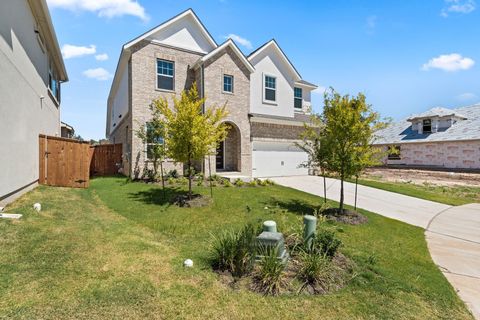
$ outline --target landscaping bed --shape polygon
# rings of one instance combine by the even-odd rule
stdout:
[[[213,189],[213,201],[208,205],[196,208],[180,208],[168,200],[186,189],[183,185],[166,189],[166,198],[162,199],[159,185],[128,181],[120,177],[93,179],[88,190],[40,187],[24,196],[7,208],[8,212],[25,214],[20,221],[0,221],[0,318],[35,319],[103,319],[107,318],[210,319],[310,319],[314,318],[337,319],[379,318],[384,319],[472,319],[470,315],[449,284],[430,258],[422,229],[364,211],[359,212],[369,219],[365,224],[353,225],[319,219],[319,226],[333,231],[342,243],[332,260],[337,267],[345,262],[346,281],[327,290],[308,286],[299,292],[300,280],[291,289],[285,288],[275,296],[252,290],[238,281],[233,285],[227,276],[213,270],[210,257],[212,237],[228,230],[239,230],[248,224],[259,226],[266,220],[276,220],[278,230],[285,235],[288,247],[302,235],[302,218],[304,214],[314,214],[322,199],[302,192],[279,186],[231,188],[223,187]],[[296,282],[298,273],[293,258],[285,278]],[[206,186],[194,187],[194,192],[209,197],[210,189]],[[34,202],[42,203],[42,212],[36,213],[31,207]],[[193,268],[182,267],[185,259],[193,259]],[[296,275],[288,279],[288,272]]]

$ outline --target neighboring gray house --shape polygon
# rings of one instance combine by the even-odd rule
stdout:
[[[0,163],[2,169],[0,173],[0,204],[5,204],[36,185],[39,177],[39,134],[60,136],[60,84],[68,79],[63,61],[49,13],[47,5],[45,0],[16,0],[14,1],[0,1],[0,151]]]
[[[165,97],[172,104],[172,95],[178,95],[196,81],[201,96],[207,98],[206,108],[215,105],[222,106],[226,101],[229,115],[226,121],[230,128],[227,138],[218,148],[216,156],[209,157],[214,172],[230,172],[249,177],[258,177],[308,174],[307,169],[299,166],[308,156],[294,145],[303,129],[303,123],[309,119],[308,112],[311,106],[311,91],[318,87],[304,80],[274,40],[269,41],[248,56],[244,55],[231,38],[219,45],[213,39],[193,11],[189,9],[131,41],[123,46],[108,100],[106,135],[112,143],[123,143],[123,171],[128,175],[134,176],[141,173],[144,167],[149,165],[148,156],[149,145],[144,145],[135,133],[151,119],[149,106],[154,98]],[[174,168],[181,169],[181,165],[169,163],[166,170]]]
[[[391,152],[385,160],[386,165],[425,166],[429,167],[446,168],[480,169],[480,104],[454,109],[434,108],[423,113],[411,116],[407,119],[391,125],[387,128],[377,133],[378,137],[373,144],[396,150],[396,152]]]

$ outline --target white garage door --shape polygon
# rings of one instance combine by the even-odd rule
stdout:
[[[300,166],[308,160],[307,154],[291,143],[279,142],[275,142],[253,141],[253,147],[252,164],[253,172],[252,170],[253,177],[270,177],[283,176],[306,175],[308,174],[308,169]]]

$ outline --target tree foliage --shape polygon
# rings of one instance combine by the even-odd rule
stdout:
[[[225,140],[227,133],[227,125],[222,122],[227,115],[226,106],[221,107],[213,106],[207,108],[203,108],[207,99],[199,97],[196,85],[195,83],[191,88],[182,92],[180,98],[173,97],[173,109],[169,106],[167,100],[163,98],[157,99],[152,103],[157,112],[164,118],[165,138],[166,149],[167,155],[175,161],[183,163],[187,166],[187,172],[189,180],[189,195],[191,198],[192,192],[192,169],[193,162],[202,160],[216,148],[219,142]]]

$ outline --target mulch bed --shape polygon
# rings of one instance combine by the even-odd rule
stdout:
[[[354,225],[364,224],[364,223],[368,222],[368,218],[356,211],[345,209],[341,212],[338,208],[330,208],[323,211],[322,214],[326,216],[328,220],[331,220],[337,222]]]
[[[185,195],[181,194],[183,195],[178,195],[174,197],[171,201],[171,203],[176,205],[180,207],[194,208],[203,207],[210,205],[212,201],[213,200],[209,197],[204,196],[197,194],[192,195],[191,200],[188,195]]]

